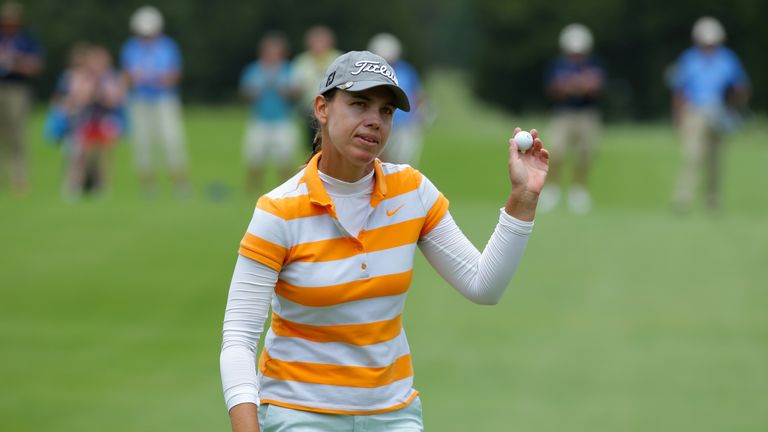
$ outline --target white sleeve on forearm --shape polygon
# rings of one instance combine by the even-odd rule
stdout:
[[[223,339],[220,357],[220,369],[224,395],[228,410],[241,403],[259,403],[255,364],[257,347],[268,313],[271,300],[278,277],[278,272],[267,266],[243,256],[238,256],[230,286],[223,327]]]
[[[440,275],[469,300],[481,304],[494,304],[498,303],[517,268],[527,245],[528,237],[533,228],[533,222],[521,221],[507,214],[502,207],[498,223],[482,254],[475,247],[461,231],[449,213],[426,235],[419,242],[420,248],[427,259]]]

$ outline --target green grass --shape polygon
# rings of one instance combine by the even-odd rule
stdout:
[[[768,262],[768,175],[768,124],[757,121],[730,140],[725,170],[724,211],[716,218],[699,211],[681,218],[669,211],[668,202],[678,160],[677,138],[669,125],[612,125],[604,131],[593,177],[595,209],[588,217],[574,217],[562,210],[540,216],[522,265],[501,305],[492,308],[470,304],[443,282],[420,256],[405,318],[416,367],[416,387],[421,391],[428,431],[763,431],[768,429]],[[61,431],[228,430],[218,371],[221,321],[236,250],[256,199],[241,192],[242,170],[239,147],[245,116],[240,108],[188,108],[187,125],[196,195],[188,201],[175,201],[167,187],[156,200],[143,200],[135,184],[127,144],[116,150],[113,193],[102,199],[67,204],[59,198],[60,154],[38,137],[39,115],[30,131],[33,190],[25,199],[0,195],[2,257],[0,264],[0,429],[11,431]],[[431,81],[439,119],[430,130],[421,168],[451,200],[451,211],[469,237],[480,247],[487,241],[508,190],[505,156],[506,138],[515,126],[539,127],[546,142],[546,119],[508,117],[476,104],[449,79]],[[206,188],[213,183],[230,187],[225,199],[211,200]]]

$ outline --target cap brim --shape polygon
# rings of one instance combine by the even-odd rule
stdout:
[[[344,90],[353,92],[362,91],[372,88],[381,86],[385,86],[392,90],[395,97],[395,106],[405,112],[410,112],[410,104],[406,93],[399,87],[395,85],[382,83],[381,81],[359,81],[354,83],[349,87],[344,89]]]

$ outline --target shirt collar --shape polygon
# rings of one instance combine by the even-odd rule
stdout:
[[[329,212],[335,217],[335,208],[331,199],[321,181],[318,169],[318,165],[322,152],[319,152],[311,158],[306,167],[303,179],[307,186],[310,202],[328,208]],[[374,187],[370,202],[371,207],[375,208],[386,197],[388,188],[387,187],[385,177],[381,165],[381,161],[377,158],[374,162]]]

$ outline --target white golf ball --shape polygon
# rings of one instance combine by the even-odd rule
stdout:
[[[525,131],[519,131],[513,138],[518,147],[519,150],[524,152],[531,148],[533,141],[533,137],[529,132]]]

